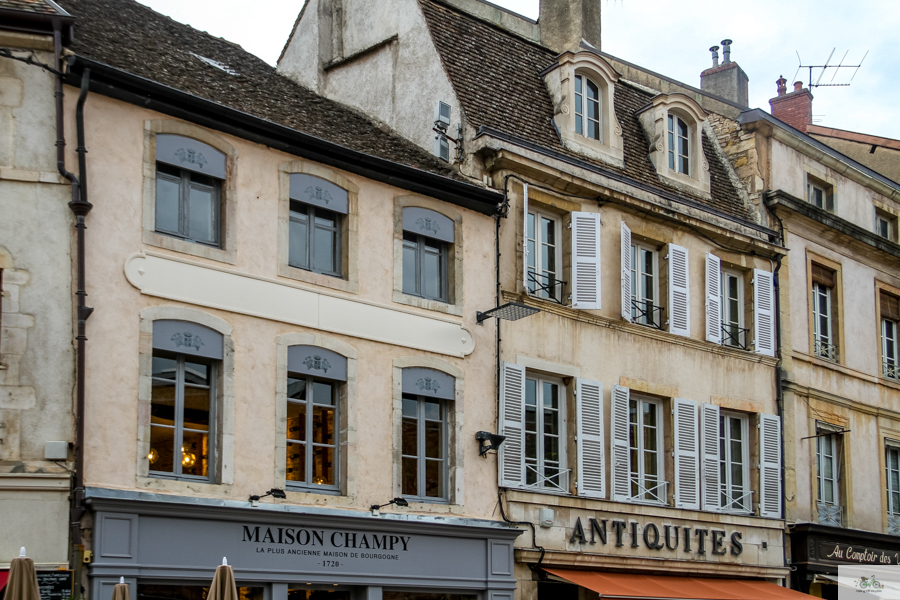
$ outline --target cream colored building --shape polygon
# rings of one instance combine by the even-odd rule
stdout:
[[[639,596],[664,597],[662,588],[690,587],[703,597],[717,598],[710,577],[744,597],[777,597],[788,582],[782,506],[781,430],[775,347],[774,273],[786,253],[760,198],[747,193],[710,126],[714,113],[735,120],[744,108],[736,102],[669,80],[599,51],[599,2],[543,1],[537,23],[476,0],[401,0],[379,3],[377,20],[368,2],[322,0],[306,4],[279,62],[280,71],[330,97],[355,105],[407,138],[507,193],[498,249],[500,301],[539,311],[514,322],[485,321],[485,327],[498,327],[498,433],[505,436],[497,464],[503,515],[527,531],[516,542],[517,599],[580,598],[596,593],[615,596],[628,584]],[[354,82],[371,80],[386,91],[373,97],[357,95]]]
[[[48,2],[18,3],[0,1],[0,47],[9,52],[0,58],[0,291],[0,492],[0,571],[5,570],[23,545],[40,570],[65,568],[69,562],[70,443],[74,441],[73,396],[75,365],[71,273],[74,252],[70,245],[73,219],[67,204],[72,198],[71,184],[58,172],[57,164],[54,89],[56,77],[35,62],[55,70],[54,28],[62,40],[70,38],[71,15]]]

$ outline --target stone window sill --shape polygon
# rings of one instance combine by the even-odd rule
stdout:
[[[462,316],[462,306],[423,298],[409,295],[394,289],[393,298],[394,302],[425,309],[440,312],[457,316]]]
[[[282,263],[283,264],[279,264],[277,274],[281,277],[349,293],[358,293],[358,282],[354,280],[349,280],[305,270]]]
[[[198,257],[233,265],[236,264],[236,251],[216,248],[167,236],[151,230],[144,230],[143,238],[143,242],[149,245],[174,251]]]

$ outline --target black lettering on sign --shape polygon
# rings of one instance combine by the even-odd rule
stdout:
[[[616,532],[616,547],[621,547],[624,545],[622,540],[623,536],[623,531],[626,526],[626,522],[619,520],[614,520],[612,524]]]
[[[679,542],[679,526],[674,526],[667,524],[664,526],[665,544],[666,548],[670,550],[677,550]],[[674,545],[670,545],[670,530],[674,529]]]
[[[726,555],[726,550],[724,547],[724,541],[726,533],[725,531],[716,530],[712,530],[712,553],[715,555]]]
[[[660,540],[660,533],[657,527],[654,523],[649,523],[644,527],[643,538],[646,546],[651,549],[656,550],[662,549],[664,545]],[[653,539],[651,542],[651,531]]]
[[[591,534],[591,544],[596,544],[595,533],[600,536],[601,542],[605,545],[607,542],[607,520],[603,519],[598,524],[598,520],[594,518],[589,518]]]
[[[639,548],[638,539],[638,522],[631,522],[631,548]]]
[[[582,543],[582,544],[587,542],[584,531],[582,523],[580,517],[576,520],[574,528],[573,533],[570,539],[570,543]]]
[[[731,554],[735,556],[742,555],[743,547],[740,541],[742,537],[739,532],[736,531],[731,534]]]

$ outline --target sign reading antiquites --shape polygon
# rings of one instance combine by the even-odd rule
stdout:
[[[651,522],[644,524],[641,529],[639,522],[616,519],[603,519],[589,518],[587,530],[578,516],[569,543],[590,544],[613,542],[616,547],[624,547],[627,541],[631,548],[638,548],[642,545],[652,550],[659,551],[694,553],[700,555],[726,555],[739,556],[743,553],[742,532],[716,529],[701,527],[692,527],[667,524],[660,526]]]

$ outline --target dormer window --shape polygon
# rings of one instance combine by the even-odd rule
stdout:
[[[576,114],[575,129],[577,134],[596,140],[602,140],[600,106],[601,102],[600,89],[595,83],[583,75],[575,75],[575,106]]]
[[[690,175],[690,146],[689,127],[682,119],[669,113],[668,120],[668,152],[669,168],[673,170],[686,175]]]

